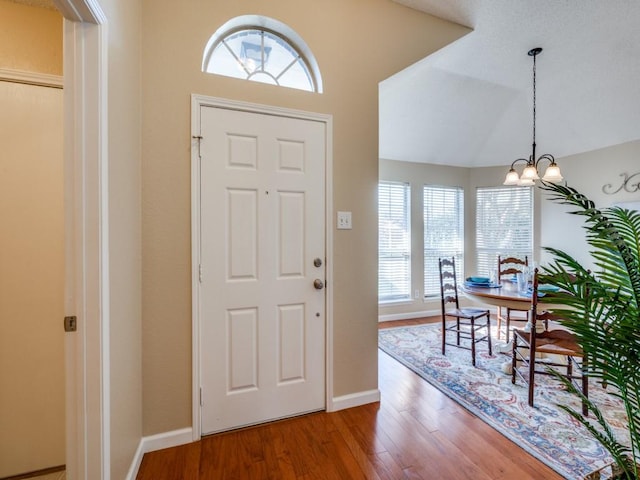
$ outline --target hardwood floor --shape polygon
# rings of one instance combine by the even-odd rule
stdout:
[[[331,413],[322,412],[235,431],[210,436],[191,444],[145,454],[138,475],[137,480],[288,479],[321,480],[338,479],[518,480],[563,480],[560,476],[386,354],[379,352],[379,386],[382,398],[380,402]],[[381,328],[400,325],[408,322],[386,322]]]

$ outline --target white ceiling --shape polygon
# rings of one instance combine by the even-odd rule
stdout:
[[[556,158],[640,139],[640,0],[393,0],[399,3],[472,28],[472,32],[380,84],[380,157],[395,160],[464,166],[509,165],[514,159],[531,155],[532,131],[532,58],[526,54],[532,48],[541,46],[544,50],[537,58],[537,103],[536,156],[548,152]]]

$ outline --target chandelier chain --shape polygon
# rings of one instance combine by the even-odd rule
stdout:
[[[535,153],[536,133],[536,57],[536,53],[533,56],[533,139],[534,151]]]

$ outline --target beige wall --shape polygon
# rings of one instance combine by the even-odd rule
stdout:
[[[6,0],[0,0],[0,69],[18,70],[56,75],[62,75],[62,17],[57,11],[41,8],[37,8],[10,2]]]
[[[64,464],[65,460],[63,312],[63,290],[64,268],[63,234],[62,90],[5,82],[0,82],[0,215],[3,233],[0,240],[0,477],[12,475]],[[36,73],[61,74],[62,18],[57,12],[0,1],[0,69],[21,70]]]
[[[124,479],[131,464],[142,435],[142,406],[141,271],[141,51],[141,2],[137,0],[99,0],[108,20],[108,103],[109,220],[110,318],[110,389],[111,479]]]
[[[154,434],[191,425],[191,285],[190,250],[190,94],[195,93],[330,114],[334,120],[333,179],[333,210],[353,211],[353,231],[334,231],[334,279],[329,279],[334,295],[334,394],[338,396],[377,388],[377,241],[376,188],[378,177],[378,82],[465,34],[468,30],[428,16],[386,0],[327,0],[320,3],[309,0],[249,0],[200,2],[196,1],[144,0],[143,5],[143,178],[143,312],[144,434]],[[304,39],[316,57],[323,76],[324,93],[320,95],[201,73],[203,47],[217,28],[231,18],[246,14],[265,15],[286,23]]]

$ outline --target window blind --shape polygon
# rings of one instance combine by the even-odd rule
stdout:
[[[411,242],[410,219],[410,187],[408,183],[390,182],[380,182],[378,192],[379,232],[379,302],[409,299],[411,286]]]
[[[497,255],[522,258],[526,255],[531,261],[533,257],[533,187],[505,187],[478,187],[476,197],[476,234],[477,274],[489,276],[492,269],[497,268]]]
[[[442,257],[455,257],[457,275],[463,277],[464,227],[464,193],[461,187],[438,186],[424,185],[423,191],[424,239],[424,296],[434,296],[440,294],[440,286],[438,260]]]

